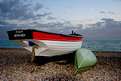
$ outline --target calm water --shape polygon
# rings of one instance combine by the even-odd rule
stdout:
[[[112,51],[121,52],[121,40],[102,40],[96,39],[94,40],[90,39],[86,40],[86,39],[83,41],[82,48],[86,48],[91,50],[94,51]],[[21,46],[13,42],[6,39],[2,39],[2,41],[0,38],[0,47],[5,48],[23,48]]]
[[[3,48],[23,48],[21,46],[17,44],[12,41],[10,41],[6,39],[0,39],[0,47]]]
[[[101,40],[97,39],[93,40],[89,39],[91,40],[87,39],[89,40],[84,40],[82,46],[82,48],[87,48],[93,51],[112,51],[121,52],[121,40],[113,40],[115,39],[109,40],[105,40],[107,39],[103,40],[105,39]]]

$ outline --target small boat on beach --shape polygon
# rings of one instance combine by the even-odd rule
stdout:
[[[13,41],[17,43],[23,47],[31,52],[33,52],[33,47],[36,46],[34,50],[35,52],[35,56],[48,56],[48,57],[60,55],[72,53],[73,52],[80,48],[81,48],[83,38],[82,35],[74,33],[73,31],[72,34],[64,35],[66,34],[49,33],[51,32],[40,31],[31,29],[27,29],[25,30],[16,30],[8,31],[8,34],[9,40]]]

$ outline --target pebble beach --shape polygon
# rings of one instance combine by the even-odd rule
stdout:
[[[95,66],[89,69],[88,70],[73,76],[74,70],[74,62],[72,58],[72,61],[55,61],[51,62],[51,60],[48,62],[42,65],[39,65],[35,63],[31,63],[31,52],[28,51],[22,48],[0,48],[0,81],[121,81],[121,52],[111,52],[93,51],[97,58],[97,62]]]

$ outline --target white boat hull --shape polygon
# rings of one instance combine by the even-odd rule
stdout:
[[[25,48],[26,49],[30,51],[31,53],[32,51],[32,46],[29,46],[28,41],[30,41],[36,44],[37,46],[38,44],[38,49],[35,49],[35,56],[48,56],[48,57],[60,55],[72,53],[73,52],[80,48],[81,48],[82,42],[83,41],[57,41],[45,40],[41,40],[30,39],[26,40],[20,40],[22,41],[18,40],[12,40],[15,42],[19,44]]]

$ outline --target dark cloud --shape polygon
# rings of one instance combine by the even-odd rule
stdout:
[[[27,0],[22,0],[25,2],[27,2]]]
[[[105,14],[107,13],[103,11],[99,11],[101,12],[100,13]]]
[[[48,13],[40,14],[35,15],[38,17],[44,17],[51,14],[51,12]]]
[[[115,21],[114,19],[106,18],[102,18],[101,21],[94,24],[89,24],[88,26],[90,27],[88,28],[83,31],[85,36],[85,37],[89,38],[93,37],[94,38],[113,38],[111,39],[116,38],[121,38],[121,21]]]
[[[35,12],[36,11],[40,10],[43,6],[42,4],[38,3],[37,2],[35,7],[34,8]]]
[[[121,21],[116,21],[112,19],[108,18],[102,18],[101,21],[94,24],[89,24],[88,27],[89,25],[89,29],[109,29],[107,28],[111,29],[109,28],[114,28],[114,29],[118,27],[119,28],[121,28]]]
[[[112,19],[108,18],[103,18],[100,20],[103,20],[105,24],[105,28],[121,28],[121,21],[116,21]]]
[[[34,8],[31,4],[27,3],[29,4],[24,4],[19,0],[2,0],[4,1],[0,2],[0,17],[3,19],[16,19],[23,20],[30,19],[34,19],[38,18],[36,19],[43,17],[47,15],[50,15],[50,13],[44,13],[42,14],[38,13],[40,14],[35,14],[35,12],[39,10],[43,7],[40,3],[36,3],[35,7]]]
[[[100,13],[104,14],[108,14],[112,15],[116,13],[110,11],[106,12],[104,11],[100,11]]]
[[[0,20],[0,25],[8,25],[8,23]]]
[[[53,17],[49,16],[48,15],[47,20],[53,20],[57,18]]]
[[[18,26],[15,24],[10,24],[4,21],[1,21],[0,19],[0,38],[5,39],[3,38],[8,38],[7,31],[10,30],[14,29]]]
[[[114,12],[110,12],[109,10],[108,14],[116,14]]]

